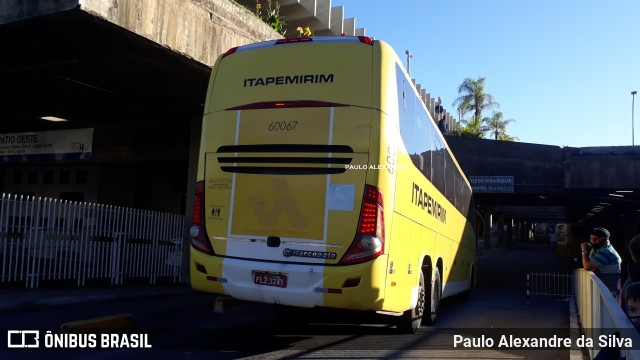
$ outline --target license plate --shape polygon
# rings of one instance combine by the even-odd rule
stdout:
[[[255,284],[269,286],[284,288],[287,286],[287,275],[282,273],[265,272],[259,271],[253,271],[253,280]]]

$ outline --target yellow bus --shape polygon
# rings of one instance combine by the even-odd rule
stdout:
[[[366,37],[304,37],[263,42],[231,49],[217,59],[211,73],[204,113],[191,236],[190,278],[193,289],[250,301],[305,308],[321,307],[371,311],[391,315],[388,319],[404,332],[414,332],[423,324],[436,321],[441,298],[470,290],[475,280],[476,249],[471,188],[397,56],[387,43]]]

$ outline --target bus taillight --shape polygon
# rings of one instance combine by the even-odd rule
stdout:
[[[384,245],[385,241],[384,232],[384,212],[382,195],[379,189],[373,186],[365,185],[364,196],[358,224],[357,232],[354,240],[349,248],[341,260],[339,264],[351,264],[365,262],[378,257],[384,253]]]
[[[369,37],[365,36],[358,36],[359,41],[365,44],[369,45],[373,45],[373,39]]]
[[[213,251],[208,243],[206,239],[205,233],[204,210],[204,182],[200,181],[196,183],[192,219],[192,225],[189,232],[191,239],[191,245],[196,249],[207,254],[213,254]]]
[[[238,50],[238,47],[233,47],[226,51],[223,55],[223,57],[225,57],[234,53]]]

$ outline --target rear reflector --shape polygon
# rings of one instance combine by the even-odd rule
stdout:
[[[315,288],[314,290],[315,292],[333,294],[342,294],[342,289],[336,288]]]

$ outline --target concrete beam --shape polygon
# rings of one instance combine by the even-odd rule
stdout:
[[[348,36],[354,36],[355,34],[355,22],[356,22],[355,18],[346,18],[348,19],[344,19],[343,32]]]
[[[284,1],[279,1],[280,7],[280,14],[285,18],[285,22],[300,20],[307,20],[316,16],[316,0],[286,0]]]
[[[331,0],[316,0],[316,9],[315,16],[319,21],[319,22],[323,24],[324,28],[329,29],[331,20]]]
[[[332,33],[339,35],[344,33],[344,6],[337,6],[331,8],[330,23],[330,29]]]

